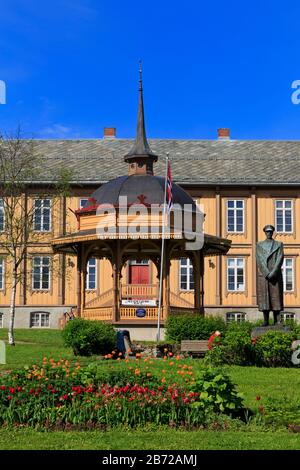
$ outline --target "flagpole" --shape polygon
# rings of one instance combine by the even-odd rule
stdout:
[[[157,342],[161,341],[160,340],[161,307],[162,295],[163,274],[164,258],[165,235],[165,230],[166,208],[166,198],[167,190],[168,168],[168,163],[169,159],[167,155],[166,158],[166,172],[165,179],[164,196],[163,219],[162,237],[161,254],[160,276],[159,291],[158,317],[157,326]]]

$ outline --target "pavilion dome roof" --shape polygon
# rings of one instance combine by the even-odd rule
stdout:
[[[119,177],[104,184],[97,189],[91,196],[95,205],[110,204],[115,206],[119,206],[119,196],[127,196],[127,205],[138,204],[150,205],[155,204],[164,204],[164,200],[165,178],[160,176],[148,175],[137,175],[133,174]],[[185,204],[189,204],[195,207],[195,202],[189,194],[179,186],[173,183],[172,186],[173,204],[179,204],[182,208]]]

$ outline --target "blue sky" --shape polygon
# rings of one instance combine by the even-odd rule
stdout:
[[[291,99],[291,83],[300,78],[300,4],[295,1],[261,0],[242,1],[160,0],[51,0],[0,0],[0,80],[5,81],[7,89],[7,103],[0,106],[0,131],[11,132],[19,123],[25,134],[38,138],[102,138],[104,125],[117,127],[117,135],[123,139],[135,135],[139,58],[143,59],[145,112],[148,136],[154,138],[215,139],[217,127],[230,127],[233,139],[300,139],[300,105],[293,105]]]

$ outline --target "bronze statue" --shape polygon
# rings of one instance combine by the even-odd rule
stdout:
[[[257,243],[256,252],[256,256],[258,271],[258,309],[263,312],[264,320],[263,326],[269,326],[269,315],[270,311],[273,311],[274,321],[274,325],[278,323],[279,312],[283,310],[283,281],[281,268],[283,261],[283,243],[273,239],[273,235],[275,228],[271,225],[266,225],[263,229],[266,235],[266,240]]]

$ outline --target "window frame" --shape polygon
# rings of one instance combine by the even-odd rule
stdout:
[[[246,313],[242,312],[226,312],[225,316],[225,320],[227,324],[233,322],[241,323],[246,321]],[[229,315],[235,316],[234,317],[233,319],[228,319]],[[238,316],[240,315],[242,319],[243,320],[238,320]]]
[[[289,235],[294,233],[294,199],[291,198],[279,199],[276,198],[274,201],[274,208],[275,216],[274,214],[275,220],[275,229],[278,234],[289,234]],[[291,211],[291,230],[289,231],[286,230],[286,217],[285,213],[287,209]],[[278,230],[277,213],[280,210],[284,211],[283,212],[282,219],[283,230]],[[291,204],[291,208],[286,208],[284,207],[286,202],[290,202]],[[283,207],[281,208],[277,208],[277,204],[278,202],[282,202],[283,203]]]
[[[83,209],[87,205],[89,201],[89,197],[85,197],[83,198],[79,198],[79,209]],[[85,203],[87,204],[83,205],[81,203],[83,200],[87,202]]]
[[[226,258],[226,287],[227,293],[240,293],[245,294],[246,292],[246,258],[243,256],[230,256]],[[238,281],[238,269],[242,269],[241,268],[237,263],[238,259],[243,261],[243,267],[242,265],[243,273],[243,289],[237,289]],[[234,289],[229,289],[229,269],[231,269],[234,268]],[[229,262],[230,260],[234,260],[234,266],[229,266]]]
[[[98,281],[97,271],[98,267],[97,258],[92,257],[88,259],[86,267],[86,280],[85,290],[94,292],[97,291],[97,279]],[[90,260],[95,260],[95,266],[91,266],[95,268],[95,286],[94,288],[90,288],[89,285],[90,280],[89,265]]]
[[[36,198],[33,201],[33,231],[37,233],[50,233],[52,230],[52,202],[51,198],[46,198],[42,199]],[[47,210],[45,209],[49,209],[49,229],[46,230],[43,228],[44,224],[44,210]],[[36,211],[37,209],[41,210],[41,216],[40,229],[36,229]],[[49,207],[44,207],[44,201],[49,201]],[[41,203],[41,207],[39,208],[36,207],[36,204],[39,200]]]
[[[193,270],[193,266],[192,262],[189,257],[184,258],[184,257],[179,259],[179,290],[183,292],[193,292],[194,290],[194,281]],[[182,285],[182,281],[181,277],[182,275],[181,270],[182,268],[186,268],[186,273],[187,281],[186,279],[187,288],[183,288]],[[186,266],[182,266],[182,260],[186,260],[187,263]],[[190,270],[191,266],[192,268],[192,273]],[[192,283],[193,287],[191,289],[191,285]]]
[[[38,311],[34,312],[30,312],[30,320],[29,318],[30,323],[29,324],[30,328],[50,328],[50,312],[41,311]],[[33,325],[32,322],[33,324],[32,318],[34,315],[38,315],[39,320],[38,321],[38,325]],[[46,316],[48,320],[48,325],[42,325],[42,315],[46,315]]]
[[[294,293],[295,291],[295,258],[290,256],[285,256],[283,262],[282,267],[283,287],[284,293]],[[287,269],[292,269],[292,288],[291,290],[287,290],[286,287],[287,282],[286,273]],[[292,266],[290,267],[288,267],[285,265],[287,260],[291,260],[292,264]]]
[[[293,312],[281,312],[280,317],[281,321],[285,322],[288,321],[295,321],[296,319],[296,314]],[[286,318],[287,315],[291,315],[294,317],[292,318]]]
[[[245,210],[246,208],[245,199],[241,198],[227,198],[226,201],[226,232],[230,234],[245,234],[246,229],[245,216]],[[242,230],[237,230],[237,211],[241,210],[242,212],[243,219],[242,224]],[[234,229],[232,230],[229,229],[229,225],[228,221],[229,215],[229,210],[233,210],[234,212]],[[242,208],[240,208],[236,207],[237,202],[242,202]],[[234,207],[232,208],[228,207],[229,202],[234,202]]]
[[[32,256],[32,291],[35,292],[49,292],[51,289],[51,257],[48,255],[36,255]],[[34,287],[34,281],[35,283],[34,274],[34,264],[34,260],[38,258],[40,259],[47,258],[48,258],[49,262],[48,266],[47,264],[43,265],[43,262],[39,263],[39,267],[43,269],[44,266],[49,268],[48,277],[48,288],[45,288],[41,287],[42,283],[43,271],[44,270],[40,269],[39,278],[40,287],[38,288]]]

